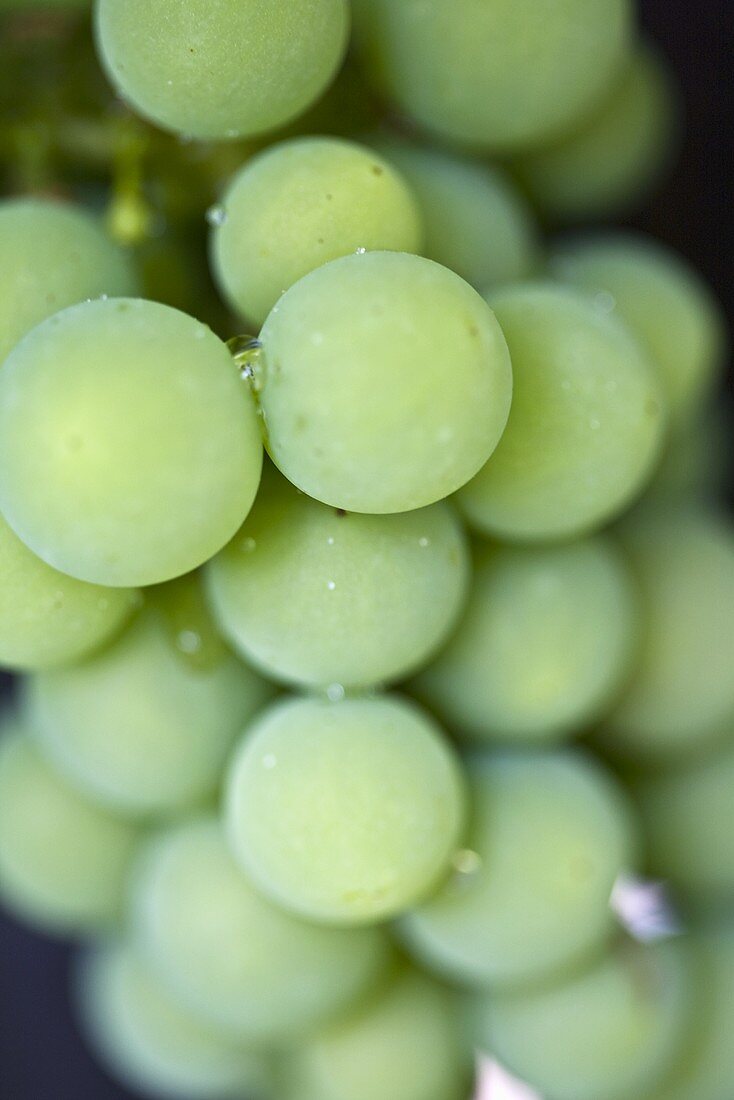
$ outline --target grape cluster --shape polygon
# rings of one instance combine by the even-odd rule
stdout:
[[[81,1029],[104,1066],[141,1097],[173,1100],[471,1100],[478,1058],[489,1071],[482,1096],[499,1097],[499,1076],[541,1100],[728,1100],[734,1093],[734,529],[721,495],[729,430],[718,394],[726,341],[719,306],[697,274],[661,244],[628,231],[577,228],[621,216],[653,192],[677,148],[678,89],[663,57],[638,34],[632,0],[5,0],[0,6],[0,461],[0,667],[20,677],[0,738],[0,899],[15,915],[47,933],[85,939],[72,990]]]

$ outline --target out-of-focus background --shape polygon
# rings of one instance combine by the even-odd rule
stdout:
[[[640,0],[643,21],[651,37],[661,46],[677,72],[685,99],[686,135],[681,158],[665,188],[631,223],[650,232],[682,252],[709,280],[723,303],[734,331],[734,275],[730,240],[732,230],[731,199],[732,164],[734,160],[734,98],[731,94],[732,47],[734,43],[734,4],[729,0],[703,0],[693,7],[688,0]],[[69,946],[39,937],[19,926],[0,911],[0,1097],[7,1100],[125,1100],[131,1095],[108,1080],[94,1064],[77,1037],[67,1002]],[[12,684],[0,673],[0,692],[6,703]]]

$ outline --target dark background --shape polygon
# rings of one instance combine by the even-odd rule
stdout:
[[[672,178],[650,206],[630,223],[649,231],[678,249],[709,279],[724,304],[734,332],[734,286],[730,242],[732,230],[731,185],[734,150],[734,107],[731,76],[734,32],[734,0],[640,0],[644,25],[669,57],[681,80],[685,102],[687,130],[683,154]],[[0,1096],[5,1100],[128,1100],[130,1095],[114,1085],[97,1070],[76,1036],[67,1002],[69,947],[34,935],[0,914]],[[0,694],[9,683],[0,673]]]

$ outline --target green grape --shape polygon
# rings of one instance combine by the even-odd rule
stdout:
[[[233,308],[260,327],[284,291],[305,275],[326,262],[358,251],[384,250],[413,253],[420,251],[422,243],[421,217],[415,199],[402,177],[383,159],[365,147],[341,139],[308,137],[275,144],[247,163],[230,183],[221,206],[216,209],[211,242],[212,270],[222,292]]]
[[[270,1095],[271,1069],[265,1056],[250,1051],[182,1007],[160,983],[148,965],[127,945],[117,943],[89,950],[77,963],[76,990],[77,1013],[83,1033],[95,1055],[117,1080],[138,1093],[165,1100],[252,1100]]]
[[[630,807],[610,776],[584,756],[566,751],[481,755],[470,761],[472,820],[466,848],[456,860],[456,872],[437,895],[403,918],[400,931],[415,956],[423,963],[463,983],[496,986],[533,982],[564,971],[599,948],[610,936],[614,926],[610,897],[617,877],[634,863],[636,843]]]
[[[477,476],[457,495],[459,504],[470,523],[481,532],[512,540],[556,539],[584,533],[602,525],[632,501],[651,473],[663,440],[665,403],[653,369],[626,330],[579,292],[546,283],[510,287],[489,298],[509,345],[514,377],[513,402],[507,428],[494,454]]]
[[[286,1064],[284,1100],[467,1100],[470,1092],[471,1060],[469,1048],[463,1049],[451,994],[419,973],[406,970],[397,976],[390,987],[356,1013],[341,1019],[303,1045]]]
[[[0,374],[0,509],[18,536],[46,563],[79,579],[114,586],[153,584],[189,571],[216,553],[237,531],[254,500],[260,476],[262,448],[256,410],[226,348],[205,325],[169,307],[142,300],[112,299],[73,306],[40,324],[10,354]]]
[[[105,236],[102,226],[88,211],[61,202],[34,198],[4,199],[0,204],[0,364],[23,336],[43,320],[65,307],[104,295],[115,296],[136,294],[137,280],[130,257]]]
[[[103,588],[73,579],[51,568],[27,548],[0,517],[0,665],[19,671],[38,670],[77,661],[110,639],[124,624],[140,597],[135,591],[119,588]]]
[[[56,774],[39,755],[24,732],[12,719],[0,733],[0,900],[20,918],[51,934],[71,934],[95,932],[110,926],[119,918],[126,879],[138,838],[137,829],[91,803]]]
[[[648,1100],[721,1100],[728,1095],[734,1080],[734,1046],[730,1040],[734,1031],[734,933],[730,924],[713,930],[697,931],[692,946],[698,977],[690,1040],[683,1044],[681,1055],[662,1087],[654,1091]]]
[[[599,741],[610,753],[633,760],[662,761],[696,751],[718,737],[722,726],[734,713],[734,533],[725,518],[695,509],[640,509],[624,526],[621,533],[640,594],[643,613],[643,646],[633,675],[613,712],[605,720]]]
[[[634,9],[628,0],[499,0],[399,0],[354,0],[355,43],[370,76],[395,105],[426,129],[449,141],[502,152],[535,145],[569,128],[595,107],[610,87],[624,63],[631,35]]]
[[[100,801],[124,813],[144,816],[172,813],[196,804],[216,789],[228,754],[244,724],[269,696],[270,688],[227,651],[209,667],[197,667],[196,634],[183,629],[175,645],[159,615],[152,608],[143,612],[115,645],[75,667],[36,674],[26,682],[26,714],[41,747],[58,768]]]
[[[454,273],[426,259],[406,254],[374,252],[334,260],[301,279],[274,307],[261,332],[264,357],[256,367],[256,383],[267,428],[271,458],[288,478],[311,496],[333,506],[360,512],[383,513],[408,511],[441,500],[472,477],[492,453],[504,429],[511,401],[512,373],[506,344],[497,320],[478,294]]]
[[[346,0],[242,0],[159,0],[154,6],[145,0],[96,0],[97,41],[100,59],[114,87],[139,113],[167,129],[198,138],[220,139],[254,135],[276,128],[304,112],[329,85],[343,57],[349,32],[349,7]]]
[[[403,514],[375,516],[341,512],[309,499],[277,476],[267,479],[250,516],[234,541],[208,565],[208,590],[220,629],[244,655],[276,679],[308,685],[364,686],[399,677],[418,666],[442,644],[457,620],[469,582],[469,563],[463,532],[448,504],[441,503]]]
[[[689,1022],[689,972],[686,952],[680,942],[645,944],[623,941],[611,952],[581,972],[570,975],[563,981],[528,990],[481,994],[472,1008],[480,1045],[545,1096],[560,1100],[645,1100],[671,1066],[684,1039]]]
[[[412,685],[414,692],[433,707],[447,724],[471,740],[483,741],[534,742],[556,740],[579,731],[599,717],[613,700],[631,666],[637,642],[637,609],[630,578],[617,549],[600,535],[555,547],[485,547],[477,549],[474,576],[463,618],[448,643],[432,664],[422,671]]]
[[[726,744],[714,749],[702,758],[628,778],[642,815],[650,872],[672,884],[685,900],[697,905],[712,902],[731,903],[734,899],[734,852],[731,841],[734,824],[734,717],[728,724]]]
[[[499,167],[381,135],[372,142],[381,154],[396,166],[406,178],[419,202],[425,227],[425,255],[454,271],[479,290],[527,278],[533,273],[539,258],[537,230],[530,208]]]
[[[720,378],[724,362],[725,330],[720,307],[703,281],[680,257],[652,239],[621,232],[577,240],[559,248],[551,260],[551,268],[556,276],[592,293],[600,306],[620,317],[639,340],[658,372],[666,392],[673,420],[677,424],[690,420],[713,393]]]
[[[464,823],[464,790],[457,760],[438,727],[421,711],[397,697],[350,699],[335,704],[314,699],[293,699],[274,705],[250,728],[234,758],[227,781],[225,811],[229,840],[236,856],[258,887],[276,902],[307,917],[327,922],[356,924],[387,919],[423,898],[447,871]]]
[[[543,212],[558,221],[574,222],[616,215],[641,202],[658,182],[671,161],[677,135],[678,95],[668,66],[656,50],[641,46],[604,102],[575,129],[542,148],[528,151],[514,165],[519,178],[529,194]]]
[[[179,1003],[233,1034],[262,1043],[284,1042],[344,1012],[365,994],[380,977],[389,959],[388,943],[381,929],[334,929],[303,922],[273,905],[254,890],[231,857],[217,821],[207,819],[190,821],[151,841],[133,877],[132,920],[136,944]]]

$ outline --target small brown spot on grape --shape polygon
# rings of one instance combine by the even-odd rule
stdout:
[[[346,517],[347,513],[347,511],[343,509],[339,508],[337,508],[336,510],[335,508],[335,513],[338,518],[342,518]]]
[[[372,166],[372,173],[376,176],[380,176],[384,174],[384,171],[382,167],[376,164]]]

